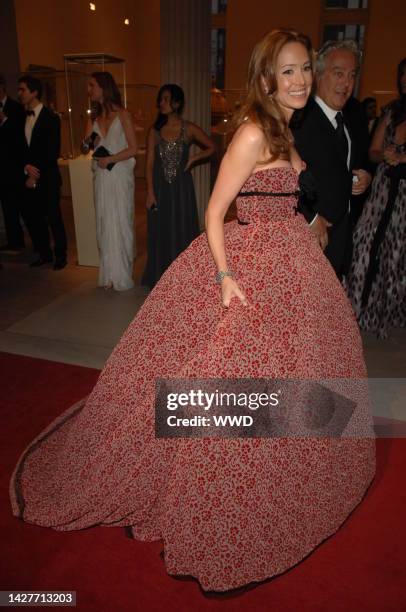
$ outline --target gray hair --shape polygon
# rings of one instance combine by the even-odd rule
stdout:
[[[325,63],[326,59],[331,52],[335,50],[344,49],[352,53],[356,60],[356,67],[358,71],[361,61],[361,53],[356,42],[351,39],[345,39],[340,41],[336,41],[330,40],[325,42],[318,52],[315,64],[315,70],[316,74],[322,74],[325,69]]]

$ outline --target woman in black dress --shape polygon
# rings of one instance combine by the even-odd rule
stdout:
[[[182,118],[182,112],[185,104],[184,91],[176,84],[165,84],[160,88],[157,98],[158,116],[148,135],[146,174],[147,182],[148,259],[141,283],[152,289],[164,272],[177,257],[199,234],[199,222],[192,176],[190,170],[197,163],[209,158],[215,150],[214,144],[202,129],[193,123]],[[202,148],[198,154],[191,154],[190,147],[194,142]]]

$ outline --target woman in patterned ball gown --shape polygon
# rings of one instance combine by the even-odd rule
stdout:
[[[397,84],[400,97],[386,107],[381,121],[376,130],[370,149],[370,160],[379,164],[372,186],[371,193],[354,232],[354,244],[351,268],[347,279],[349,295],[358,319],[361,329],[375,332],[379,338],[386,338],[391,327],[406,327],[406,57],[398,65]]]
[[[295,565],[338,528],[362,499],[375,473],[375,448],[368,404],[357,406],[342,437],[216,438],[156,438],[154,416],[155,378],[366,378],[366,371],[358,328],[347,297],[305,219],[295,212],[301,162],[293,150],[288,121],[294,109],[304,107],[312,85],[311,45],[307,37],[290,30],[273,30],[254,49],[249,68],[248,94],[238,129],[224,157],[207,212],[207,235],[201,235],[180,255],[156,285],[110,357],[92,393],[53,422],[23,453],[11,480],[11,500],[14,514],[28,522],[61,530],[83,529],[94,525],[127,526],[135,539],[163,541],[165,565],[169,574],[196,576],[204,590],[223,591],[275,576]],[[237,195],[238,222],[222,223],[228,207]],[[222,278],[220,287],[213,281],[217,273]],[[223,273],[233,271],[234,278]]]
[[[177,257],[200,234],[198,213],[191,169],[196,164],[208,159],[214,152],[214,144],[201,128],[193,123],[182,119],[182,114],[185,103],[184,91],[177,84],[165,84],[160,89],[157,96],[158,116],[148,135],[147,160],[146,166],[147,192],[148,259],[141,283],[152,289],[163,273]],[[198,153],[191,155],[190,146],[195,142],[203,149]]]

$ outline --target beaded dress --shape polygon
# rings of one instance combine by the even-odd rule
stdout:
[[[188,160],[190,144],[187,139],[185,122],[182,120],[181,129],[179,135],[175,140],[167,141],[157,132],[154,155],[153,184],[157,207],[147,212],[148,238],[148,256],[146,266],[141,283],[152,288],[164,272],[176,258],[199,234],[199,222],[193,180],[190,170],[184,171]]]

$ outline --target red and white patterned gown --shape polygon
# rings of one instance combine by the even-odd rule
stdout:
[[[296,564],[339,527],[363,497],[375,473],[375,445],[372,437],[337,439],[282,438],[260,439],[156,439],[154,432],[154,377],[217,377],[364,378],[366,372],[356,320],[342,288],[303,217],[295,212],[297,197],[254,196],[237,199],[238,217],[248,225],[231,222],[224,227],[228,262],[248,300],[248,308],[235,299],[227,310],[221,305],[219,288],[214,282],[215,268],[205,235],[199,236],[165,273],[139,311],[108,360],[90,396],[61,415],[23,452],[10,483],[13,513],[28,522],[61,530],[77,530],[95,525],[130,526],[136,539],[163,541],[167,571],[173,575],[194,575],[205,590],[226,590],[276,575]],[[299,187],[296,170],[287,167],[259,170],[248,179],[242,191],[293,192]],[[355,415],[361,425],[373,428],[369,411]]]

